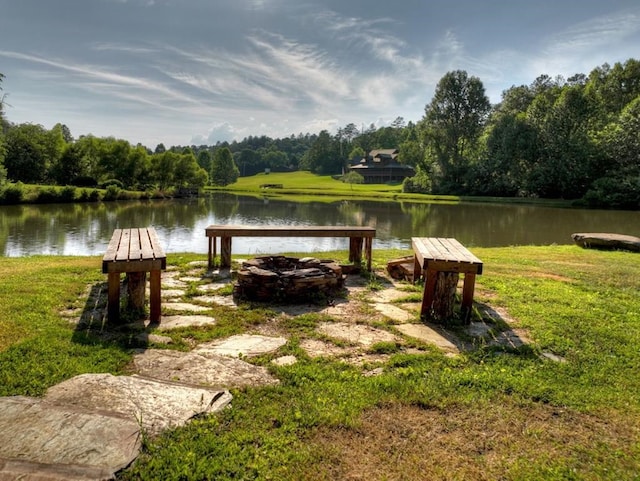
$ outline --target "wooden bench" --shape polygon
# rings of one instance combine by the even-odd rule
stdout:
[[[210,225],[204,230],[209,240],[208,259],[208,266],[212,269],[216,253],[216,239],[220,236],[220,267],[231,267],[231,245],[233,237],[349,237],[350,241],[349,248],[349,262],[360,263],[362,259],[363,242],[367,264],[367,270],[371,270],[372,243],[376,230],[371,227],[349,226],[279,226],[235,225]]]
[[[437,299],[436,291],[440,297],[448,296],[452,288],[454,293],[459,273],[464,273],[464,279],[461,308],[465,322],[469,322],[473,299],[476,275],[482,274],[483,263],[458,241],[452,238],[425,238],[413,237],[412,244],[414,255],[414,282],[423,275],[425,280],[423,297],[421,309],[421,316],[429,315],[434,308],[434,304],[439,302],[446,307],[435,314],[445,315],[450,303],[452,307],[452,301],[443,298]],[[436,284],[441,273],[445,274],[441,279],[442,285],[437,288]],[[447,287],[447,274],[454,274],[448,277],[451,281]]]
[[[126,273],[128,278],[129,303],[134,307],[142,308],[144,304],[144,292],[147,272],[150,272],[150,321],[154,323],[159,322],[161,314],[161,270],[166,269],[166,256],[159,242],[155,229],[151,227],[147,228],[115,229],[102,262],[102,272],[108,274],[108,318],[110,322],[118,322],[120,315],[120,273]],[[133,294],[135,291],[142,294]]]

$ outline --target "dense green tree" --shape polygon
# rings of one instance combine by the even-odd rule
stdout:
[[[28,124],[20,124],[9,129],[6,135],[6,150],[5,167],[7,171],[7,175],[10,180],[28,183],[44,183],[48,181],[50,167],[57,163],[64,147],[64,141],[59,130],[48,131],[42,125]]]
[[[337,174],[341,172],[343,166],[336,143],[327,131],[323,130],[302,159],[302,168],[318,174]]]
[[[211,167],[212,157],[211,151],[207,149],[203,150],[200,150],[197,155],[197,161],[199,166],[207,172],[210,172]]]
[[[195,156],[190,149],[189,150],[179,155],[176,160],[176,164],[174,167],[174,177],[172,187],[184,188],[186,187],[193,188],[202,187],[208,183],[209,177],[207,171],[200,167]]]
[[[432,177],[435,192],[463,192],[465,187],[465,178],[472,161],[486,119],[490,111],[491,105],[486,95],[482,82],[476,77],[469,77],[465,71],[457,70],[446,74],[438,83],[432,101],[426,106],[423,121],[425,137],[426,152],[433,164]]]
[[[246,148],[234,155],[235,162],[239,167],[240,175],[245,176],[255,175],[256,174],[264,171],[265,164],[260,153],[252,149]]]
[[[231,152],[229,148],[225,147],[216,150],[213,158],[210,179],[212,184],[220,186],[225,186],[236,182],[239,176],[239,170],[235,163]]]

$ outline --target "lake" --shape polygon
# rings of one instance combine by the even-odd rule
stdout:
[[[575,232],[609,232],[640,236],[640,212],[554,208],[532,205],[473,203],[453,204],[351,200],[330,203],[320,202],[303,203],[229,194],[216,194],[209,197],[182,200],[124,201],[97,203],[0,206],[0,255],[13,257],[39,254],[62,255],[103,255],[114,228],[154,226],[167,253],[190,252],[206,254],[207,250],[205,227],[210,224],[296,225],[362,225],[374,227],[378,230],[372,247],[409,249],[411,236],[454,237],[469,247],[477,246],[488,247],[523,245],[572,244],[571,234]],[[233,241],[233,253],[254,255],[285,252],[312,252],[347,249],[348,239],[280,238],[238,238]]]

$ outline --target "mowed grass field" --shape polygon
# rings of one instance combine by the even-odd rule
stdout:
[[[185,426],[144,442],[144,451],[135,464],[118,475],[120,479],[311,480],[638,480],[640,469],[640,254],[586,250],[573,246],[478,248],[473,251],[485,262],[485,271],[478,279],[475,301],[509,315],[513,327],[526,331],[531,343],[516,349],[483,344],[453,357],[433,347],[416,345],[419,351],[410,353],[391,344],[372,348],[390,354],[387,361],[377,366],[349,364],[334,358],[310,358],[300,347],[301,341],[318,337],[315,328],[320,322],[341,321],[307,313],[281,322],[289,342],[276,353],[248,360],[265,367],[281,381],[278,386],[234,390],[231,410],[197,419]],[[70,319],[96,304],[95,292],[105,287],[98,257],[37,257],[0,259],[0,394],[40,396],[52,385],[82,372],[128,373],[134,348],[140,348],[132,335],[104,336],[99,332],[78,330]],[[267,304],[248,305],[234,311],[222,306],[214,312],[216,325],[173,331],[171,349],[190,349],[196,343],[257,329],[277,316]],[[202,255],[174,254],[168,257],[169,264],[187,274]],[[374,251],[374,264],[380,273],[388,260],[408,252]],[[276,366],[270,362],[275,356],[294,354],[299,362],[290,366]],[[375,326],[395,333],[393,320]],[[380,286],[374,276],[367,280],[371,292]],[[407,284],[407,296],[413,298],[420,292]],[[371,368],[379,368],[377,376],[364,376]],[[346,253],[334,252],[326,255],[338,259]],[[185,295],[195,292],[195,284]]]

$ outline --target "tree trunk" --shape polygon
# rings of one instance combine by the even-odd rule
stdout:
[[[455,298],[456,290],[459,278],[459,274],[454,272],[439,272],[437,275],[433,305],[433,316],[436,321],[444,323],[453,318]]]
[[[140,316],[144,315],[145,292],[146,284],[146,272],[129,272],[127,275],[127,291],[128,295],[127,306],[127,310],[131,312],[137,312]]]

